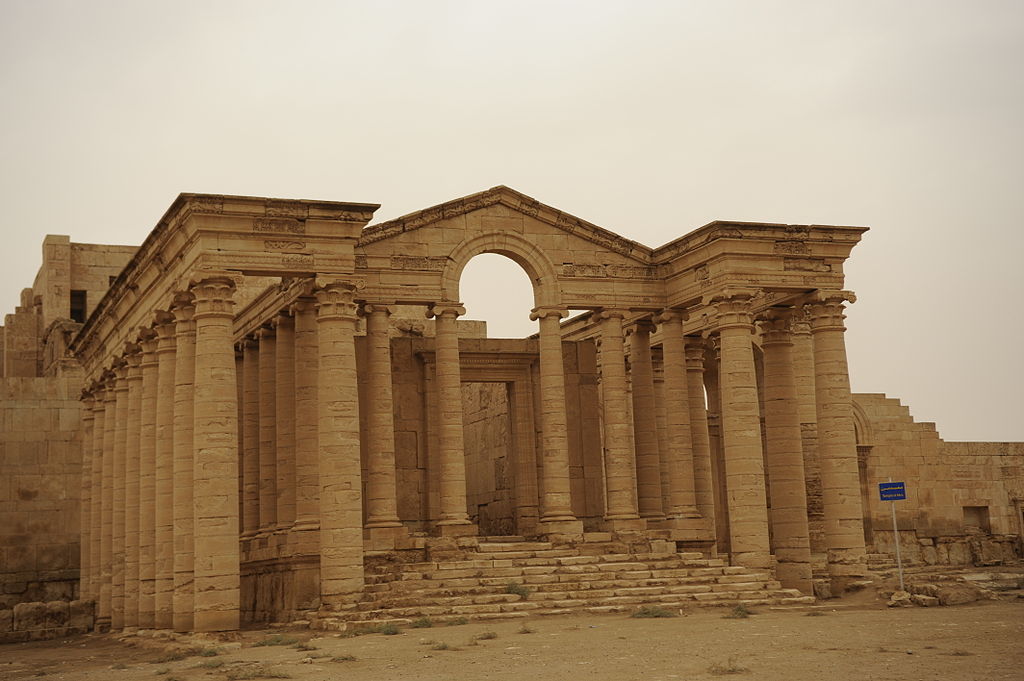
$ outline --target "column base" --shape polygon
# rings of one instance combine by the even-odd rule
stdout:
[[[632,518],[606,518],[604,521],[604,530],[611,532],[637,532],[647,529],[647,521],[638,517]]]
[[[435,524],[433,533],[437,536],[446,537],[478,536],[479,531],[478,526],[468,521],[440,521]]]
[[[572,519],[570,520],[543,520],[538,523],[536,530],[538,535],[545,536],[554,534],[567,535],[577,535],[582,539],[583,531],[583,524],[582,520]]]
[[[774,566],[774,560],[770,553],[764,552],[737,552],[729,554],[730,564],[734,566],[740,566],[754,568],[769,569]]]
[[[847,591],[851,583],[863,580],[867,576],[866,553],[863,549],[852,548],[850,549],[829,549],[827,568],[833,596],[838,597]]]
[[[708,519],[698,516],[679,516],[667,518],[661,526],[662,528],[671,530],[673,539],[681,540],[692,539],[712,539],[712,535],[711,524]]]
[[[400,524],[398,526],[378,527],[368,527],[363,530],[364,545],[366,550],[373,551],[387,551],[396,549],[399,541],[404,538],[408,537],[408,530]]]
[[[775,572],[777,580],[781,583],[784,588],[797,589],[802,593],[806,595],[814,595],[811,564],[807,563],[779,562],[776,566]]]

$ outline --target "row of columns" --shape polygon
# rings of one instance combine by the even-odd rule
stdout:
[[[277,318],[273,384],[290,397],[281,407],[294,409],[291,420],[275,410],[271,425],[281,429],[268,438],[283,465],[273,467],[272,480],[263,469],[264,434],[262,412],[255,423],[247,396],[257,390],[262,408],[267,372],[242,350],[242,412],[239,403],[233,324],[233,298],[236,282],[231,276],[209,276],[194,281],[165,312],[159,312],[84,395],[84,447],[81,595],[98,601],[98,624],[116,629],[151,628],[206,632],[239,628],[240,531],[276,531],[281,523],[299,528],[317,528],[321,561],[320,603],[329,611],[362,588],[362,552],[358,398],[355,375],[353,286],[330,281],[293,306],[295,318]],[[273,495],[274,505],[246,503],[271,484],[289,493]],[[240,460],[242,469],[241,505],[239,497]]]

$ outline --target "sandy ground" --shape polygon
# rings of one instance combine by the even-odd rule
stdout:
[[[575,616],[405,629],[394,635],[373,634],[351,637],[300,630],[255,630],[197,642],[208,656],[194,654],[179,660],[166,659],[186,644],[137,636],[121,641],[110,635],[88,635],[67,640],[0,646],[0,679],[102,680],[207,681],[260,678],[391,680],[542,681],[581,679],[662,681],[729,678],[802,680],[989,681],[1024,679],[1024,600],[990,601],[952,607],[886,609],[877,605],[823,605],[812,610],[821,616],[809,616],[807,610],[758,609],[748,618],[730,619],[724,609],[697,610],[665,619],[634,619],[627,616]],[[275,636],[280,645],[254,645]]]

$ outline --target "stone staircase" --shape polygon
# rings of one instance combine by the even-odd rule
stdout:
[[[460,619],[500,619],[587,612],[592,613],[630,612],[644,605],[676,609],[684,607],[752,605],[806,605],[816,600],[793,589],[784,589],[770,574],[742,567],[729,566],[723,559],[709,559],[698,553],[653,552],[605,553],[601,549],[621,549],[621,545],[575,547],[508,537],[481,538],[475,549],[465,553],[465,559],[376,565],[368,570],[364,598],[337,628],[359,629],[389,621],[397,623],[427,616],[435,624]],[[323,628],[336,628],[322,621]]]

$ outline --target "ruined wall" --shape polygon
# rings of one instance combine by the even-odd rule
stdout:
[[[5,378],[0,380],[0,523],[0,609],[12,607],[16,603],[32,601],[72,600],[76,597],[79,560],[80,472],[81,456],[78,430],[79,416],[78,387],[65,380],[37,378]]]
[[[112,281],[121,271],[138,249],[132,246],[74,243],[70,243],[70,278],[69,289],[74,290],[82,290],[86,292],[86,314],[90,315],[108,289]],[[66,299],[69,300],[70,290]],[[70,316],[68,311],[64,316]]]
[[[508,389],[506,383],[464,383],[462,387],[464,443],[466,458],[467,496],[467,509],[471,520],[478,523],[483,535],[515,535],[515,521],[513,508],[511,455],[512,445]]]
[[[864,498],[875,550],[881,553],[894,553],[890,503],[878,501],[877,482],[891,480],[907,482],[907,500],[896,502],[901,551],[907,561],[931,564],[991,564],[1019,557],[1021,553],[1020,499],[1024,496],[1024,443],[991,443],[943,442],[933,424],[914,421],[908,408],[895,399],[879,394],[856,394],[854,398],[858,411],[859,447],[864,456]]]

